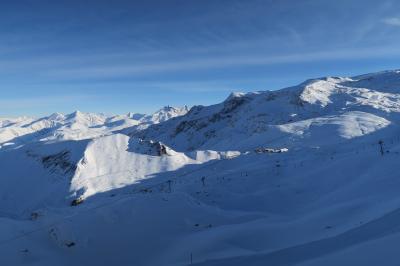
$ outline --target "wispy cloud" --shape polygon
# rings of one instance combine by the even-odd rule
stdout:
[[[390,18],[386,18],[382,20],[382,22],[388,25],[395,26],[400,26],[400,17],[388,17]]]
[[[191,71],[207,69],[207,70],[227,68],[254,66],[263,66],[283,64],[304,63],[316,61],[337,60],[371,59],[381,57],[400,56],[400,48],[394,47],[370,47],[366,48],[354,49],[332,50],[300,53],[277,55],[255,54],[230,55],[215,57],[193,58],[189,58],[185,60],[178,60],[171,62],[167,61],[155,62],[151,63],[111,64],[100,66],[90,66],[60,69],[47,71],[43,74],[49,77],[58,78],[76,79],[89,78],[110,78],[143,76],[158,73],[167,73],[183,71]]]
[[[17,112],[30,106],[39,110],[43,106],[56,105],[75,106],[91,104],[73,97],[57,96],[63,94],[91,93],[113,96],[119,100],[131,99],[125,105],[141,104],[144,100],[133,102],[137,98],[167,92],[161,96],[170,95],[185,102],[189,100],[184,92],[211,92],[197,98],[205,101],[226,91],[239,88],[276,88],[290,85],[298,79],[338,72],[351,65],[360,72],[366,69],[365,63],[386,68],[393,65],[392,61],[400,56],[399,35],[393,33],[400,24],[400,18],[396,12],[400,6],[397,0],[385,0],[380,2],[357,0],[320,1],[316,0],[298,1],[285,0],[225,1],[183,1],[179,6],[161,1],[159,8],[155,9],[152,5],[130,1],[111,8],[97,0],[96,5],[71,4],[54,7],[35,5],[37,9],[25,8],[0,18],[3,41],[0,45],[0,90],[2,94],[0,101],[0,113],[6,108]],[[55,96],[46,98],[25,98],[36,93]],[[148,105],[160,105],[161,97],[157,100],[153,98]],[[100,100],[92,104],[104,108]],[[306,63],[309,67],[297,67]],[[9,97],[21,98],[15,101]],[[239,81],[246,78],[250,81]]]

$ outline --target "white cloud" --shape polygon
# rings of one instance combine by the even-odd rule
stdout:
[[[115,78],[127,76],[131,77],[136,76],[150,75],[156,73],[166,73],[193,70],[210,69],[253,66],[261,66],[282,64],[303,63],[317,61],[360,59],[367,59],[394,56],[400,56],[400,48],[394,47],[369,47],[367,48],[336,50],[329,50],[304,53],[298,53],[279,55],[243,54],[239,55],[228,55],[216,57],[193,58],[189,58],[185,60],[169,61],[165,61],[143,64],[133,62],[128,64],[118,64],[98,65],[70,68],[58,69],[46,71],[43,74],[49,77],[74,79],[75,78]]]
[[[388,25],[395,26],[400,26],[400,17],[391,17],[390,18],[386,18],[383,20],[383,24],[384,23]]]

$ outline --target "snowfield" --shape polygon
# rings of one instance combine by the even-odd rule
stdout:
[[[133,114],[114,116],[76,112],[68,115],[56,114],[39,119],[25,117],[0,119],[0,265],[122,265],[157,266],[203,265],[208,266],[279,265],[382,265],[397,265],[400,258],[396,248],[400,240],[400,180],[399,176],[400,146],[400,70],[368,74],[351,78],[331,77],[309,80],[299,85],[281,90],[246,93],[232,93],[224,102],[214,105],[177,108],[168,106],[151,115]]]

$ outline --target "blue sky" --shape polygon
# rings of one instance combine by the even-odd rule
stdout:
[[[30,0],[19,0],[2,4],[0,11],[0,116],[34,115],[39,116],[59,111],[66,113],[76,110],[108,113],[151,112],[164,105],[181,105],[210,104],[222,101],[232,91],[247,91],[275,89],[297,84],[309,78],[331,75],[351,75],[382,70],[400,68],[400,1],[336,0],[274,0],[148,0],[144,1],[62,0],[54,1]]]

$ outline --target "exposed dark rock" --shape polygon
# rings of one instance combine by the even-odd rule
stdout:
[[[62,151],[58,153],[53,155],[49,155],[41,158],[41,161],[44,167],[49,169],[52,173],[59,172],[61,171],[64,174],[71,173],[75,172],[76,168],[76,164],[70,161],[70,152],[68,151]]]

